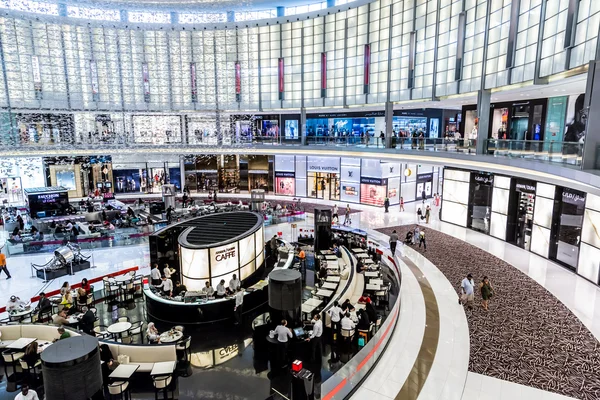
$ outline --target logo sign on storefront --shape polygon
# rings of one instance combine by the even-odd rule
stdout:
[[[479,183],[487,185],[492,185],[494,180],[494,177],[490,175],[485,175],[478,174],[474,175],[474,180]]]
[[[433,180],[433,173],[427,173],[425,174],[417,174],[417,181],[420,182],[424,182]]]
[[[275,176],[278,177],[293,178],[295,177],[295,173],[293,172],[275,172]]]
[[[384,186],[382,185],[387,185],[387,179],[375,178],[365,177],[361,177],[361,184],[366,184],[379,185]]]
[[[224,261],[230,259],[232,259],[236,257],[236,247],[232,246],[216,252],[215,257],[215,261],[218,262]]]
[[[308,156],[307,159],[307,172],[316,172],[333,173],[340,174],[340,159],[336,157],[312,157]]]
[[[516,186],[517,191],[534,193],[536,192],[536,187],[528,184],[522,183],[517,183]]]
[[[574,193],[569,191],[563,190],[562,197],[563,202],[564,202],[577,205],[577,204],[581,203],[582,205],[585,201],[585,195],[581,195],[577,193]]]

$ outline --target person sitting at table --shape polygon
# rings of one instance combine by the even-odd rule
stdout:
[[[175,286],[173,290],[173,297],[176,297],[181,295],[181,294],[186,292],[187,290],[186,286],[181,284],[179,281],[175,281]]]
[[[37,341],[32,341],[25,349],[25,353],[23,357],[22,358],[27,364],[32,369],[40,358],[39,354],[38,353],[38,348],[39,346]]]
[[[241,287],[241,283],[239,279],[238,280],[236,274],[233,274],[232,278],[229,282],[229,284],[227,290],[227,294],[234,294],[238,291],[236,290]]]
[[[13,296],[10,297],[9,301],[6,306],[6,310],[7,312],[16,311],[26,306],[26,302],[22,301],[19,297],[13,295]]]
[[[73,227],[73,225],[71,221],[69,220],[66,226],[65,225],[65,230],[68,232],[72,231]]]
[[[373,304],[371,303],[366,303],[365,306],[365,310],[369,318],[370,322],[376,322],[377,320],[377,313]]]
[[[21,391],[15,398],[15,400],[39,400],[39,398],[36,391],[32,389],[30,389],[28,384],[24,382],[21,386]]]
[[[81,287],[80,286],[77,290],[77,301],[78,305],[83,305],[87,304],[87,299],[88,295],[86,291],[86,290]]]
[[[371,299],[369,294],[367,293],[363,293],[361,297],[359,298],[358,303],[360,304],[364,304],[371,303]]]
[[[83,332],[92,336],[96,336],[93,330],[96,317],[92,310],[85,306],[81,308],[83,313],[79,321],[79,329]]]
[[[61,340],[66,339],[71,337],[70,333],[62,326],[60,326],[57,330],[59,334],[59,338],[56,340]]]
[[[92,291],[92,286],[91,286],[86,278],[83,278],[81,282],[81,288],[82,288],[87,292],[85,293],[90,294]]]
[[[163,270],[163,273],[166,278],[170,279],[175,272],[176,272],[175,269],[171,268],[170,268],[168,264],[165,264],[165,266]]]
[[[64,282],[60,289],[60,293],[62,297],[63,296],[66,295],[64,294],[71,291],[71,288],[69,283],[68,282]]]
[[[52,305],[50,301],[46,296],[44,292],[39,293],[39,299],[38,304],[34,311],[34,312],[38,312],[38,320],[42,322],[43,318],[43,314],[45,314],[51,311],[52,309]]]
[[[345,313],[344,317],[342,318],[340,323],[341,325],[341,329],[344,330],[353,330],[355,327],[355,323],[351,320],[350,315],[350,313]]]
[[[110,231],[114,231],[115,229],[114,225],[107,220],[105,220],[103,224],[106,229]]]
[[[356,328],[362,330],[367,330],[367,332],[370,328],[370,320],[368,315],[366,311],[362,309],[357,312],[358,322]]]
[[[225,286],[225,280],[223,279],[222,278],[216,288],[216,298],[222,298],[226,296],[227,292],[227,290]]]
[[[341,257],[340,249],[336,243],[334,243],[332,248],[331,250],[337,257]]]
[[[53,317],[53,324],[61,326],[70,324],[68,318],[67,320],[67,315],[66,310],[63,309],[57,314]]]
[[[73,306],[74,303],[73,298],[70,291],[68,292],[62,296],[62,299],[60,304],[63,306],[63,310],[66,310],[67,314],[71,315],[74,311],[75,313],[75,308]]]
[[[342,309],[344,313],[354,311],[355,307],[351,304],[350,299],[346,299],[342,305],[341,308]]]
[[[205,286],[202,290],[202,293],[206,295],[208,296],[206,297],[212,297],[215,291],[214,290],[210,284],[209,280],[205,282]]]
[[[156,328],[154,322],[149,322],[148,325],[146,335],[149,343],[160,343],[160,336],[159,332]]]
[[[20,234],[20,230],[18,226],[14,228],[11,234],[12,236],[16,236]]]
[[[356,269],[357,273],[361,273],[365,271],[367,268],[363,263],[362,258],[359,258],[356,265]]]
[[[131,207],[128,207],[127,212],[127,216],[132,217],[130,218],[135,218],[136,215],[134,211]]]
[[[164,277],[163,277],[160,285],[155,286],[157,289],[162,287],[163,295],[171,297],[172,296],[173,284],[171,279]]]
[[[151,270],[151,275],[150,273],[151,279],[151,284],[155,286],[160,285],[161,281],[161,275],[160,271],[158,267],[158,264],[154,264]]]

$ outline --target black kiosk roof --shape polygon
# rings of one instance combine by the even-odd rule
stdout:
[[[238,212],[215,213],[179,223],[179,227],[183,227],[185,230],[179,237],[178,241],[183,247],[196,249],[213,247],[217,245],[223,245],[234,242],[251,234],[260,228],[263,223],[263,217],[257,213],[240,211]]]

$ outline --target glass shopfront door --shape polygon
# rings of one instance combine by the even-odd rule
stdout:
[[[312,172],[308,172],[308,197],[321,199],[336,200],[340,200],[340,179],[339,174]]]

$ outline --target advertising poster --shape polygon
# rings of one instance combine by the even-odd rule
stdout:
[[[586,112],[584,108],[585,94],[580,94],[578,95],[572,95],[568,97],[567,114],[564,141],[567,142],[576,142],[583,143],[585,137],[586,123]]]
[[[144,101],[146,102],[150,102],[150,92],[149,77],[149,73],[148,64],[144,62],[142,65],[143,88],[144,94]]]
[[[278,61],[278,84],[279,96],[279,100],[283,100],[284,98],[284,58],[279,58]]]
[[[236,100],[237,102],[241,102],[241,65],[239,61],[235,61],[235,82]]]
[[[298,130],[299,121],[297,120],[286,120],[285,123],[285,138],[288,139],[298,139],[298,135],[299,129]]]
[[[321,52],[321,97],[324,98],[326,97],[327,81],[327,55],[324,51],[322,54]]]
[[[196,68],[196,64],[194,63],[190,63],[190,70],[191,94],[192,102],[195,103],[197,102],[197,87]]]
[[[545,129],[544,141],[549,142],[555,141],[556,142],[562,142],[563,140],[565,131],[566,111],[568,100],[568,96],[552,97],[548,101],[547,113]]]
[[[56,182],[57,186],[61,186],[69,190],[75,190],[76,186],[75,181],[75,172],[71,170],[67,171],[56,171]]]
[[[36,99],[42,99],[42,84],[40,66],[39,60],[38,56],[33,55],[35,56],[32,56],[32,69],[34,86],[35,94]]]
[[[95,61],[91,59],[90,63],[91,85],[92,93],[94,102],[99,100],[99,89],[98,78],[97,65]]]
[[[438,138],[439,136],[439,119],[437,118],[431,118],[430,120],[429,133],[429,137],[432,138]]]

